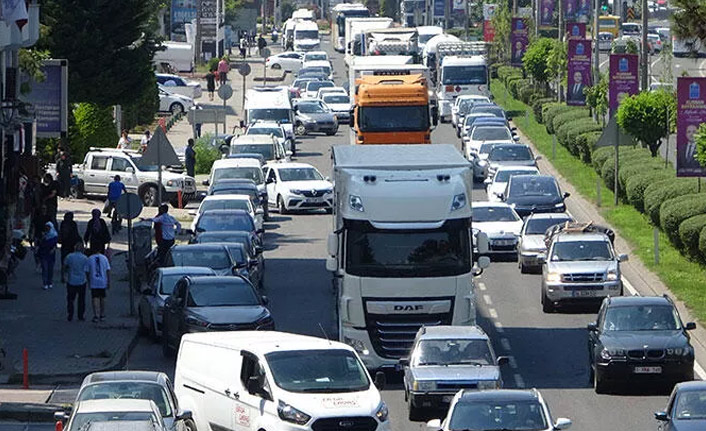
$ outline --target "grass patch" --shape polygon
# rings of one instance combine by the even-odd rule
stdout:
[[[562,146],[556,143],[556,157],[552,158],[552,136],[546,130],[545,126],[536,121],[530,107],[511,97],[501,83],[495,80],[490,84],[496,102],[509,112],[515,124],[533,143],[543,157],[547,158],[564,178],[573,185],[582,196],[593,202],[597,201],[597,182],[600,181],[602,200],[601,214],[633,247],[633,256],[638,258],[659,277],[676,297],[685,302],[700,322],[706,323],[706,297],[701,286],[706,286],[706,272],[702,266],[682,255],[669,241],[664,233],[660,231],[660,265],[655,264],[654,259],[653,226],[647,217],[628,204],[613,205],[614,195],[602,182],[592,167],[583,163],[572,155]],[[530,114],[525,118],[526,111]]]

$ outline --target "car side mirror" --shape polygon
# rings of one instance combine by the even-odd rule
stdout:
[[[135,172],[134,168],[130,167],[127,167],[126,169],[126,173],[130,174],[134,174]]]
[[[262,227],[261,229],[257,229],[256,232],[258,234],[264,234],[265,231]]]
[[[379,371],[375,373],[374,384],[378,390],[383,390],[386,384],[386,376],[384,372],[380,371]]]
[[[537,260],[542,264],[546,262],[547,257],[546,253],[538,253],[537,256]]]
[[[338,266],[337,259],[334,257],[330,256],[326,258],[326,270],[330,272],[334,272],[338,270]]]
[[[497,364],[498,366],[507,365],[509,362],[509,358],[506,356],[498,356],[497,359]]]
[[[571,427],[572,423],[571,419],[565,418],[558,418],[555,423],[554,425],[554,429],[557,430],[565,430]]]
[[[269,303],[270,302],[268,297],[264,295],[261,298],[262,302],[264,305],[268,305]]]
[[[496,193],[496,195],[499,199],[503,201],[505,200],[505,196],[503,192],[498,192],[500,193]]]
[[[629,256],[626,254],[620,254],[618,257],[618,261],[621,262],[627,262],[629,260]]]
[[[668,421],[669,419],[667,413],[663,411],[659,411],[661,412],[655,412],[654,415],[655,419],[661,421]]]
[[[263,252],[264,250],[262,246],[258,245],[257,246],[256,244],[255,249],[256,254],[259,254]]]
[[[354,127],[355,125],[355,118],[354,113],[355,112],[351,111],[349,117],[349,125],[350,127]]]
[[[192,411],[188,410],[183,410],[176,415],[175,420],[179,420],[183,421],[186,420],[191,420],[193,416]]]
[[[285,156],[287,157],[291,157],[293,155],[292,151],[287,150],[286,152],[285,150]]]
[[[597,323],[595,322],[590,322],[592,323],[588,323],[587,326],[588,331],[593,332],[597,331]]]
[[[441,419],[435,419],[428,421],[426,425],[427,431],[441,431]]]
[[[542,160],[542,156],[536,156],[535,158],[535,162],[536,161]],[[518,139],[516,140],[519,140],[519,136]]]
[[[204,180],[202,181],[202,185],[207,186],[209,186],[210,182],[207,178],[206,180]]]
[[[520,141],[520,137],[517,135],[513,135],[512,138],[515,142],[519,142]]]
[[[508,122],[512,121],[512,117],[507,117],[506,120]]]
[[[256,259],[249,259],[248,264],[250,266],[255,266],[259,265],[259,261]]]
[[[696,328],[696,326],[695,322],[687,322],[685,325],[685,329],[688,330],[695,330]]]
[[[563,197],[565,199],[571,196],[572,195],[568,192],[564,192]]]

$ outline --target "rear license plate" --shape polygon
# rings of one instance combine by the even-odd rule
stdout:
[[[572,296],[577,297],[595,297],[597,293],[593,290],[574,290],[572,294]]]
[[[662,366],[636,366],[633,370],[635,374],[661,374],[662,370]]]
[[[446,395],[442,397],[442,402],[447,403],[448,403],[452,401],[454,396],[452,395]]]
[[[493,240],[493,245],[503,246],[507,246],[515,244],[513,240],[495,240],[494,242]]]

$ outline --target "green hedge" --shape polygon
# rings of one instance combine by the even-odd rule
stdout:
[[[674,173],[667,170],[664,169],[660,170],[652,170],[635,174],[626,181],[625,190],[627,201],[639,211],[645,213],[644,200],[644,194],[647,187],[658,181],[674,178]]]
[[[706,213],[706,194],[700,193],[688,194],[682,196],[683,200],[676,201],[672,199],[665,201],[660,207],[660,226],[674,244],[678,247],[682,246],[679,233],[680,224],[685,220],[694,216]]]
[[[575,144],[578,150],[581,160],[585,163],[591,165],[591,157],[596,144],[602,135],[602,130],[597,130],[599,131],[584,132],[580,134],[576,137]]]
[[[508,77],[508,88],[510,93],[514,98],[519,99],[519,93],[521,88],[529,87],[533,85],[531,79],[525,79],[521,77]]]
[[[634,176],[641,173],[654,170],[664,170],[664,163],[660,161],[662,159],[640,157],[631,157],[622,164],[619,173],[619,186],[626,191],[627,181]],[[649,157],[649,153],[646,154]]]
[[[599,174],[608,188],[613,189],[614,187],[615,160],[614,151],[613,151],[604,162]],[[624,148],[620,148],[619,161],[620,166],[624,166],[626,163],[630,163],[634,160],[640,158],[644,160],[644,158],[649,157],[649,153],[645,154],[640,148],[626,147]],[[618,193],[623,194],[620,188]]]
[[[700,255],[702,260],[706,260],[706,228],[705,228],[701,230],[699,237],[699,249]]]
[[[569,107],[562,103],[556,103],[548,105],[546,108],[543,108],[542,117],[543,123],[547,129],[548,134],[551,127],[551,124],[554,117],[559,114],[575,108]]]
[[[593,168],[598,173],[600,173],[604,162],[614,154],[614,147],[608,147],[599,147],[594,149],[591,156]]]
[[[683,221],[679,226],[679,236],[682,246],[683,251],[692,258],[705,261],[706,255],[702,255],[699,250],[700,234],[706,227],[706,214],[699,214]]]
[[[538,123],[543,123],[543,112],[545,108],[555,105],[559,105],[555,98],[549,97],[542,98],[538,98],[534,100],[531,106],[533,110],[535,118]]]
[[[544,117],[545,123],[544,123],[548,133],[550,134],[554,134],[556,130],[555,120],[560,117],[564,120],[559,123],[567,122],[563,119],[565,114],[572,112],[579,112],[582,110],[576,107],[570,106],[562,106],[555,109],[548,111]],[[577,118],[569,116],[572,119]]]
[[[558,131],[560,127],[572,121],[581,119],[585,122],[590,117],[590,113],[588,109],[574,108],[574,109],[561,113],[555,116],[552,120],[552,133],[557,134],[558,139]]]
[[[518,74],[522,77],[522,72],[519,68],[507,65],[502,65],[497,68],[497,76],[501,81],[505,82],[508,76]]]
[[[660,221],[660,206],[669,199],[697,192],[697,183],[693,179],[679,178],[670,178],[670,179],[659,181],[652,184],[645,189],[644,196],[644,204],[645,212],[656,226],[661,226]]]
[[[557,131],[557,138],[560,143],[568,149],[575,156],[581,158],[581,149],[577,141],[579,136],[585,133],[600,133],[602,131],[602,127],[591,120],[587,121],[584,119],[578,119],[569,122],[561,126]]]

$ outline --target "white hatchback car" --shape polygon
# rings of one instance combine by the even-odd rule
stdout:
[[[322,61],[328,61],[329,59],[328,54],[324,51],[309,51],[304,54],[303,62]]]
[[[347,94],[335,93],[326,93],[320,98],[335,114],[339,124],[344,124],[348,122],[350,118],[351,107],[351,99]]]
[[[505,203],[497,202],[474,202],[472,209],[472,224],[473,228],[485,233],[488,237],[489,241],[488,254],[515,254],[519,236],[523,225],[523,221],[511,206]]]
[[[290,163],[273,163],[265,166],[265,174],[269,206],[278,208],[281,215],[293,210],[309,210],[323,208],[330,212],[333,207],[333,185],[328,179],[323,177],[317,169],[309,164],[288,162]]]
[[[510,166],[499,166],[493,178],[488,178],[485,180],[487,196],[488,201],[495,202],[501,202],[499,195],[505,191],[509,178],[514,175],[539,175],[539,170],[533,166]]]
[[[191,230],[196,233],[196,227],[200,217],[205,211],[218,209],[225,210],[237,209],[247,211],[253,219],[257,230],[263,230],[263,216],[264,212],[262,208],[257,208],[253,207],[251,198],[247,195],[227,194],[209,196],[205,197],[197,210],[190,211],[190,215],[194,215],[194,219],[191,225]]]

